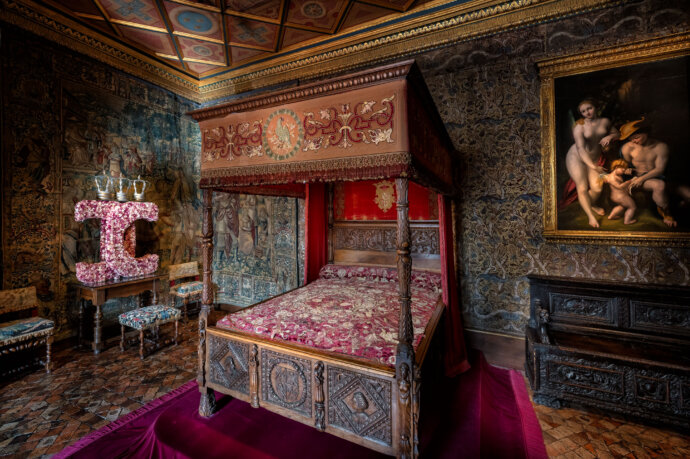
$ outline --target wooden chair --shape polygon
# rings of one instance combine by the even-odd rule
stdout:
[[[2,377],[19,371],[29,366],[32,362],[19,360],[17,352],[24,350],[33,349],[41,345],[46,344],[46,358],[44,362],[38,359],[45,367],[47,373],[52,372],[51,350],[54,331],[54,321],[33,315],[37,311],[38,303],[35,286],[9,290],[0,290],[0,355],[5,359],[18,360],[19,366],[8,365],[4,363],[0,366]]]
[[[203,283],[199,280],[199,271],[197,262],[190,262],[170,266],[169,271],[171,307],[175,306],[175,298],[180,298],[182,302],[182,313],[185,324],[188,322],[188,313],[187,308],[189,303],[197,302],[201,301],[203,287]]]

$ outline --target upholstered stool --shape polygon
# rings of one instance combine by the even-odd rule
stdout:
[[[152,341],[154,350],[159,348],[161,345],[169,343],[173,341],[176,346],[178,342],[178,324],[181,313],[179,309],[163,305],[152,305],[123,313],[119,317],[119,321],[121,325],[121,335],[120,348],[123,352],[125,348],[125,327],[129,327],[139,331],[140,352],[140,358],[144,360],[145,337],[145,333],[148,329],[153,336]],[[159,343],[159,329],[160,325],[170,322],[174,322],[174,340],[167,340],[163,343]]]
[[[199,274],[197,262],[191,262],[180,264],[169,266],[169,281],[175,285],[170,286],[171,306],[174,306],[174,298],[177,297],[182,301],[182,312],[185,323],[188,321],[187,307],[190,302],[197,302],[201,300],[203,288],[203,283],[197,280]]]
[[[0,378],[30,366],[34,360],[38,360],[44,365],[47,373],[52,371],[53,365],[51,358],[51,349],[53,341],[54,321],[45,318],[32,316],[38,308],[38,301],[35,287],[31,287],[8,290],[0,290],[0,355],[4,356],[0,367]],[[24,361],[23,357],[15,359],[19,365],[10,365],[7,360],[14,360],[10,357],[19,355],[22,351],[35,349],[42,344],[46,344],[46,360],[34,359]]]

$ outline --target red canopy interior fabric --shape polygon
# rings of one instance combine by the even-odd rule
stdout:
[[[397,220],[396,205],[395,182],[392,178],[383,180],[367,180],[352,182],[339,182],[334,185],[334,219],[339,220],[355,221],[366,220]],[[437,193],[413,182],[410,182],[408,195],[409,203],[409,217],[411,221],[426,221],[438,219]]]
[[[461,311],[455,273],[454,260],[451,201],[448,197],[439,194],[438,198],[439,218],[439,231],[442,279],[443,301],[446,305],[445,336],[445,367],[447,376],[454,376],[469,369],[469,363],[467,359],[467,352],[464,339]]]
[[[320,268],[326,264],[328,255],[327,246],[327,216],[328,212],[326,194],[326,188],[324,183],[311,183],[306,185],[305,218],[305,282],[308,283],[318,278]]]

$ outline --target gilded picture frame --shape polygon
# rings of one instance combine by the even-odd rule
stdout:
[[[690,106],[690,34],[683,33],[621,46],[540,61],[538,65],[541,84],[541,121],[544,222],[544,237],[549,241],[562,243],[652,246],[690,246]]]

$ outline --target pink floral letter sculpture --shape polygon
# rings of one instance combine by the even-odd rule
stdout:
[[[158,255],[148,254],[139,258],[134,258],[134,250],[136,243],[135,229],[133,223],[139,219],[158,221],[158,208],[155,204],[147,202],[125,202],[85,200],[76,204],[74,217],[77,222],[92,218],[98,218],[102,220],[100,247],[101,262],[97,263],[85,263],[81,262],[76,264],[76,276],[78,280],[87,283],[95,283],[119,277],[127,277],[144,275],[153,273],[158,267]]]

